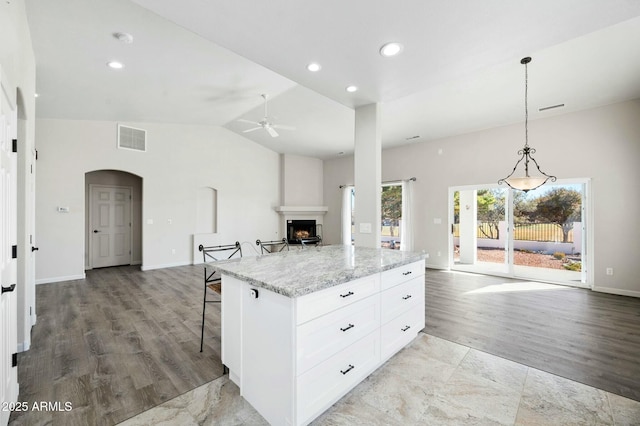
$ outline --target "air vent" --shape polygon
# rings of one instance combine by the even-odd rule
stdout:
[[[118,148],[127,149],[145,152],[146,150],[146,130],[139,129],[125,126],[121,125],[118,125]]]

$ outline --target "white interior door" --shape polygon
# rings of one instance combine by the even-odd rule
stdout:
[[[17,155],[14,151],[12,141],[15,137],[17,116],[7,95],[4,85],[0,85],[0,199],[1,203],[0,212],[0,283],[2,291],[0,295],[0,402],[9,404],[17,401],[18,393],[17,370],[14,361],[13,354],[17,353],[17,294],[15,290],[17,282],[17,264],[12,246],[16,245],[17,235]],[[10,412],[3,409],[0,413],[0,425],[7,424]]]
[[[131,264],[131,188],[96,185],[90,185],[91,205],[90,217],[91,267],[96,268]]]
[[[36,238],[35,219],[36,191],[35,193],[36,179],[36,164],[37,156],[35,150],[30,151],[30,173],[27,177],[27,184],[28,198],[27,205],[27,232],[29,236],[29,242],[31,246],[29,253],[30,258],[28,264],[26,272],[27,302],[25,309],[28,307],[29,311],[28,318],[29,318],[28,327],[29,328],[36,324],[36,303],[35,280],[36,250],[38,250]],[[27,336],[30,345],[30,332]]]

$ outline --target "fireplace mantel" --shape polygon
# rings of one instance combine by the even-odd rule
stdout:
[[[322,215],[326,214],[328,210],[328,206],[279,206],[275,207],[275,211],[283,215],[289,215],[287,214],[298,215],[304,214],[309,215]]]

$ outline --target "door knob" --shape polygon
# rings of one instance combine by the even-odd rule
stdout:
[[[31,249],[32,252],[37,251],[40,249],[37,247],[32,246]]]
[[[7,287],[1,286],[1,292],[0,294],[2,294],[6,292],[11,292],[15,290],[16,284],[12,284],[11,286]]]
[[[97,230],[93,230],[93,233],[99,233],[100,231],[96,229]]]

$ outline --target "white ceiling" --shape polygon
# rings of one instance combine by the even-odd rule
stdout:
[[[530,119],[559,114],[640,97],[640,2],[635,0],[450,0],[326,0],[319,2],[280,0],[224,1],[180,0],[25,0],[37,64],[38,117],[51,118],[161,122],[221,125],[275,151],[324,158],[352,152],[354,108],[373,102],[382,102],[382,147],[419,141],[426,141],[523,121],[524,68],[519,61],[524,56],[534,57],[528,71]],[[269,114],[274,122],[295,126],[295,131],[280,130],[277,139],[262,131],[241,133],[252,125],[236,121],[241,118],[259,122],[263,115],[261,92],[269,95]],[[384,58],[377,53],[381,45],[389,40],[404,43],[404,51],[396,58]],[[135,38],[132,44],[121,43],[112,36],[117,32],[128,32]],[[110,70],[105,63],[115,59],[125,63],[124,70]],[[323,66],[319,73],[310,73],[305,66],[315,60]],[[566,107],[538,113],[539,107],[564,103]],[[343,89],[352,83],[360,88],[355,94]]]

